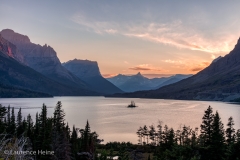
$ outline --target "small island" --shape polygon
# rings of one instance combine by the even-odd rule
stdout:
[[[131,104],[130,104],[126,107],[130,108],[134,108],[138,106],[136,106],[134,101],[131,101]]]

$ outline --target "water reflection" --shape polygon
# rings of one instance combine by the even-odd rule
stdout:
[[[41,112],[41,107],[44,102],[47,106],[48,110],[48,116],[52,118],[55,105],[56,105],[57,101],[62,101],[63,107],[66,114],[66,120],[71,127],[74,123],[79,128],[84,128],[86,121],[89,120],[92,131],[96,131],[105,142],[112,141],[130,141],[137,144],[137,137],[136,132],[139,127],[146,124],[148,126],[154,124],[156,127],[159,120],[171,127],[177,129],[184,124],[193,128],[195,127],[199,127],[202,121],[201,119],[205,110],[210,104],[213,108],[215,113],[217,109],[225,126],[226,126],[228,118],[232,116],[235,122],[235,129],[240,129],[240,105],[220,102],[194,101],[167,100],[153,99],[140,99],[118,98],[90,97],[56,97],[52,98],[26,98],[20,99],[16,98],[10,99],[0,99],[0,103],[5,106],[9,106],[22,109],[23,116],[27,116],[29,112],[34,120],[36,112]],[[126,107],[133,99],[138,107],[132,109]]]

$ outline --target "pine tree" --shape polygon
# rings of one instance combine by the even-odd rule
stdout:
[[[10,106],[8,106],[7,111],[7,118],[6,123],[7,127],[6,128],[6,132],[9,133],[11,132],[11,110]]]
[[[226,130],[226,141],[228,145],[230,145],[235,142],[235,129],[233,128],[234,124],[233,118],[231,116],[228,120],[228,125],[227,123],[228,128]]]
[[[224,132],[224,126],[218,113],[217,111],[214,117],[212,126],[213,130],[211,139],[211,143],[210,147],[212,152],[212,160],[218,160],[225,159],[225,146],[224,141],[225,143]]]
[[[207,110],[206,110],[204,115],[202,119],[203,120],[201,126],[201,141],[204,147],[209,146],[211,144],[211,140],[213,129],[212,127],[214,115],[211,106],[209,106]]]
[[[3,122],[3,117],[4,119],[6,112],[7,114],[7,109],[0,104],[0,121]]]
[[[139,140],[138,140],[140,145],[142,145],[143,141],[142,143],[143,133],[143,129],[144,128],[140,127],[137,132],[136,132],[139,138]]]
[[[149,134],[148,127],[145,125],[144,124],[143,130],[144,140],[144,144],[145,142],[145,137],[148,137],[146,138],[147,140],[146,144],[148,144],[148,138]]]
[[[61,131],[64,127],[65,123],[64,125],[64,120],[65,114],[62,108],[62,105],[60,101],[58,101],[56,107],[55,106],[54,117],[54,126],[55,126],[57,131]]]
[[[5,127],[6,123],[4,122],[5,116],[5,115],[7,112],[6,108],[4,107],[0,104],[0,134],[5,131]]]
[[[76,159],[77,157],[77,152],[79,151],[79,147],[78,138],[77,131],[75,127],[75,125],[73,125],[73,128],[70,140],[72,153],[73,154],[73,158]]]
[[[39,120],[38,111],[36,114],[35,122],[34,131],[33,135],[34,133],[33,140],[33,150],[40,150],[41,148],[40,149],[41,145],[41,139],[39,137],[39,133],[40,135],[39,130]]]
[[[160,120],[158,123],[157,129],[158,128],[157,134],[158,136],[157,135],[158,141],[158,145],[161,145],[163,142],[163,130],[162,123]]]
[[[32,141],[33,139],[32,140],[33,136],[32,138],[33,134],[32,132],[34,131],[32,131],[33,127],[33,124],[32,119],[30,114],[28,114],[27,119],[27,137],[29,137]]]
[[[18,112],[17,119],[17,136],[20,136],[24,131],[22,120],[21,107]]]
[[[83,143],[83,151],[84,151],[88,152],[89,150],[89,142],[91,130],[90,131],[90,126],[88,120],[87,121],[84,132]]]
[[[15,134],[16,128],[15,119],[14,108],[12,108],[11,116],[10,121],[10,132],[11,134]]]
[[[149,132],[149,137],[152,141],[152,144],[155,145],[156,144],[155,139],[156,131],[154,126],[152,125],[148,127],[150,128]]]
[[[71,158],[70,153],[71,155],[71,150],[69,141],[68,139],[69,135],[67,135],[67,134],[64,121],[65,114],[62,108],[62,105],[60,101],[58,101],[55,108],[54,112],[53,125],[52,138],[52,142],[51,147],[52,145],[52,150],[54,151],[55,155],[54,155],[57,159],[62,160],[70,160]]]

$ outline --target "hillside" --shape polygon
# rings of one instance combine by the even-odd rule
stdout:
[[[217,60],[212,62],[209,66],[195,75],[186,79],[185,79],[173,84],[165,86],[156,90],[148,91],[138,92],[123,94],[117,94],[112,96],[123,97],[128,97],[151,98],[171,99],[192,100],[209,100],[226,101],[230,101],[240,97],[240,39],[239,39],[234,49],[230,53],[223,57]]]
[[[9,86],[2,84],[0,84],[0,98],[33,98],[40,97],[38,98],[47,97],[53,97],[50,95],[45,93],[35,92],[30,90],[17,88],[15,87]]]

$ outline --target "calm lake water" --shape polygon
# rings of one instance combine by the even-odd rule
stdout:
[[[72,128],[73,123],[78,128],[84,128],[87,120],[89,121],[92,131],[96,131],[100,136],[101,139],[104,139],[104,143],[111,141],[121,141],[137,143],[138,138],[136,132],[139,127],[145,125],[153,125],[157,126],[159,120],[171,127],[177,129],[182,125],[192,126],[192,128],[199,127],[202,121],[202,117],[209,104],[213,107],[214,112],[218,111],[226,128],[227,121],[230,116],[232,116],[235,122],[235,129],[240,129],[240,105],[236,104],[231,104],[220,102],[198,101],[169,100],[155,99],[112,98],[97,97],[56,97],[52,98],[20,98],[0,99],[0,104],[17,108],[21,107],[23,116],[27,116],[30,113],[33,119],[35,119],[36,112],[41,112],[41,107],[44,102],[48,108],[48,115],[49,117],[53,116],[53,112],[57,101],[61,101],[63,105],[63,108],[66,114],[66,120]],[[131,100],[135,101],[136,105],[140,107],[132,108],[125,107],[130,104]],[[19,111],[15,110],[15,114]]]

